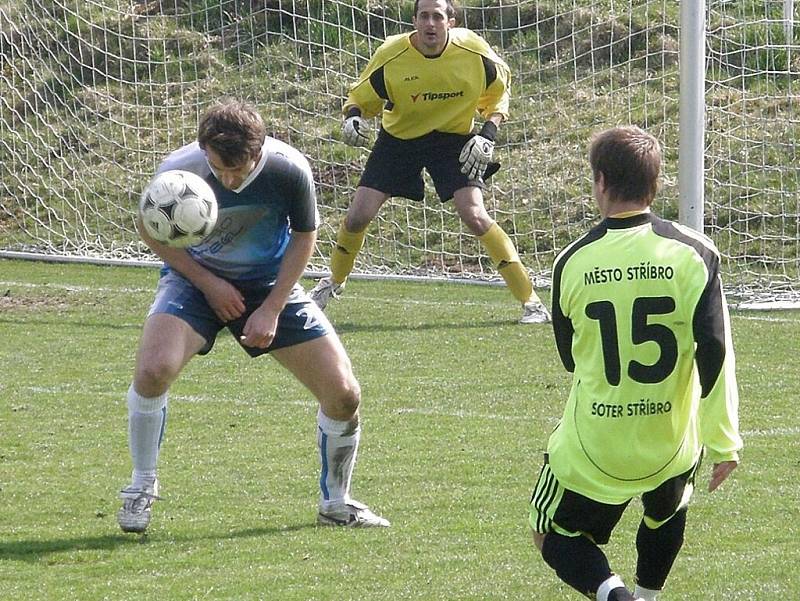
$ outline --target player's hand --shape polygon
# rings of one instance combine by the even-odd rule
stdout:
[[[466,175],[469,179],[477,179],[483,175],[488,165],[492,158],[494,147],[494,142],[478,134],[468,140],[464,146],[460,154],[459,159],[462,165],[461,172]]]
[[[203,293],[210,306],[220,320],[227,323],[236,319],[244,313],[245,309],[244,298],[240,291],[234,286],[222,278],[215,278],[212,284],[203,287]]]
[[[277,327],[278,317],[280,312],[274,310],[266,304],[262,304],[259,308],[254,311],[248,318],[243,329],[243,334],[240,338],[241,342],[246,346],[265,349],[271,344],[274,339]]]
[[[712,476],[709,482],[708,489],[709,492],[713,492],[731,473],[737,466],[739,462],[733,461],[728,461],[719,463],[713,465]]]
[[[366,146],[369,142],[369,125],[363,118],[357,115],[354,115],[347,118],[343,123],[342,129],[343,141],[350,146]]]

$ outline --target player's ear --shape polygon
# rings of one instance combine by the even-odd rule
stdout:
[[[607,188],[606,180],[603,171],[597,170],[594,174],[594,181],[595,185],[601,192],[605,193]]]

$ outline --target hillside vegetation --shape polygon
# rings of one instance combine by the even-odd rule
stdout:
[[[9,2],[0,15],[0,100],[1,168],[0,248],[118,256],[147,256],[131,228],[138,192],[164,153],[193,138],[198,114],[215,98],[232,94],[251,99],[262,108],[272,134],[297,146],[310,157],[318,181],[323,219],[320,265],[359,174],[365,154],[339,144],[339,109],[347,88],[383,37],[409,29],[413,2],[258,1],[135,2],[123,13],[115,1],[70,5],[48,0],[33,3]],[[584,155],[588,136],[599,127],[628,122],[640,124],[658,136],[665,145],[665,182],[659,209],[669,217],[677,217],[677,156],[679,105],[679,3],[635,1],[625,10],[610,0],[570,4],[567,13],[557,1],[509,3],[494,1],[465,2],[459,21],[484,34],[510,64],[514,76],[511,120],[502,128],[497,152],[504,165],[486,201],[496,218],[510,230],[532,269],[546,271],[555,252],[597,218],[590,200]],[[780,279],[796,279],[799,249],[787,219],[797,214],[797,108],[791,82],[800,70],[799,54],[786,45],[780,22],[757,18],[761,3],[744,1],[718,6],[709,12],[706,226],[744,280],[775,274]],[[482,270],[480,252],[462,232],[455,216],[429,200],[430,208],[399,203],[378,226],[380,235],[365,254],[366,268],[408,272],[422,266],[435,271]]]

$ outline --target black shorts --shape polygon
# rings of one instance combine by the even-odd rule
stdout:
[[[532,495],[529,522],[534,531],[543,534],[555,532],[569,536],[588,535],[596,544],[606,544],[630,501],[617,505],[602,503],[561,486],[550,469],[547,454],[545,461]],[[659,527],[687,504],[693,489],[695,474],[700,464],[699,460],[693,467],[684,473],[669,479],[653,490],[646,492],[641,496],[644,518],[650,527]]]
[[[393,196],[399,196],[418,201],[424,200],[424,181],[422,177],[423,167],[429,172],[440,200],[444,202],[452,198],[456,190],[469,186],[483,188],[485,181],[498,171],[500,164],[496,162],[490,163],[483,177],[478,179],[470,179],[460,171],[461,167],[459,157],[464,145],[472,136],[434,131],[421,137],[405,140],[394,137],[381,128],[378,135],[359,182],[359,186],[369,187]]]

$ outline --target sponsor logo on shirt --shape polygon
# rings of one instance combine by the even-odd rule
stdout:
[[[635,417],[642,416],[664,415],[671,412],[673,407],[671,401],[654,401],[642,398],[637,402],[627,403],[627,405],[610,404],[593,402],[591,408],[591,415],[599,417],[610,418]]]
[[[434,101],[447,100],[464,96],[464,90],[459,91],[445,92],[427,92],[419,93],[415,95],[411,95],[412,102],[416,103],[420,96],[423,101]]]
[[[649,262],[642,262],[638,265],[630,266],[625,269],[618,267],[601,268],[597,267],[584,273],[584,285],[602,284],[614,282],[642,280],[652,280],[656,279],[667,280],[672,280],[674,276],[674,268],[669,265],[658,265],[652,264]]]

